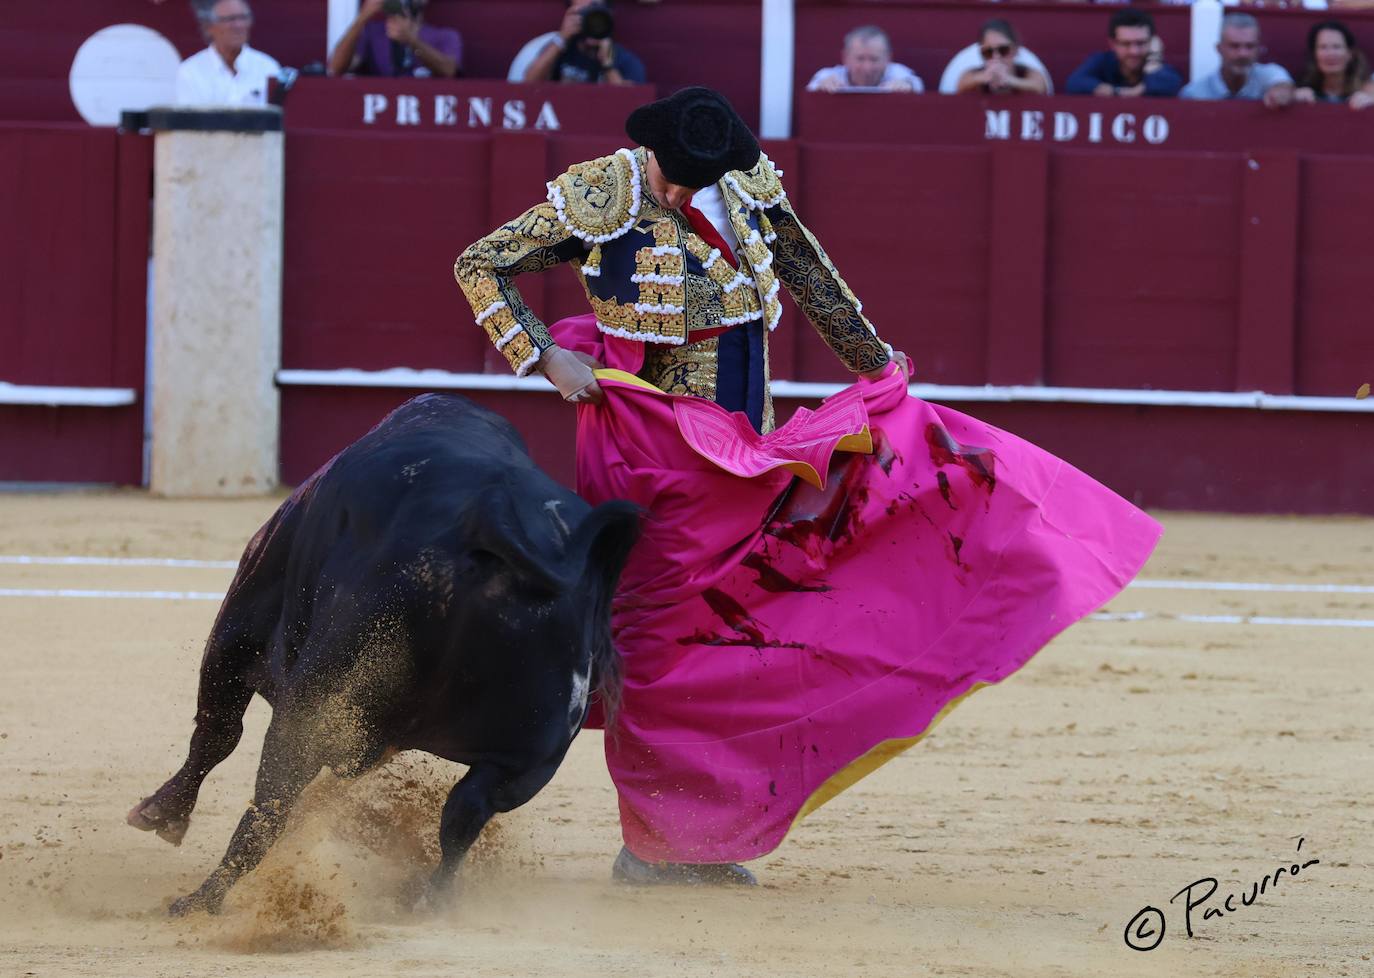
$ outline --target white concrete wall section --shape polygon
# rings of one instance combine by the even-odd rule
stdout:
[[[791,137],[791,112],[793,96],[795,21],[794,0],[763,0],[761,9],[762,21],[760,115],[759,135],[768,139],[785,139]]]
[[[1217,47],[1220,35],[1220,27],[1223,14],[1223,5],[1217,0],[1197,0],[1191,7],[1189,81],[1211,74],[1220,68],[1220,57]]]
[[[327,0],[326,46],[324,56],[321,60],[326,60],[348,27],[357,16],[360,6],[359,0]]]
[[[277,485],[279,398],[273,381],[280,355],[283,153],[281,132],[159,131],[155,149],[154,266],[152,430],[150,489],[167,496],[226,496],[259,494]]]

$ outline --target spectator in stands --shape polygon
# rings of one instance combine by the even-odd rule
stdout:
[[[1181,96],[1188,99],[1211,100],[1227,99],[1260,100],[1269,108],[1282,108],[1292,103],[1294,95],[1294,83],[1288,72],[1278,64],[1256,62],[1264,50],[1260,42],[1260,28],[1254,17],[1243,13],[1230,13],[1223,18],[1218,50],[1222,63],[1219,70],[1191,81],[1182,89]]]
[[[208,47],[182,62],[177,71],[175,86],[176,105],[215,106],[261,106],[267,104],[268,79],[279,74],[281,66],[274,58],[249,46],[248,42],[253,18],[250,7],[245,0],[209,0],[193,4]]]
[[[364,0],[357,15],[345,31],[329,56],[328,71],[331,75],[353,74],[385,76],[456,77],[461,69],[461,37],[455,29],[430,26],[423,23],[427,0]]]
[[[864,90],[920,93],[925,89],[922,81],[909,67],[891,61],[891,45],[887,34],[877,26],[867,25],[855,28],[845,35],[842,50],[842,64],[818,70],[807,85],[807,91],[834,92]]]
[[[1153,20],[1147,13],[1133,8],[1127,8],[1113,14],[1109,21],[1108,30],[1111,50],[1101,52],[1091,57],[1070,76],[1064,90],[1071,94],[1089,94],[1106,97],[1160,96],[1165,97],[1177,95],[1183,84],[1181,75],[1169,65],[1149,57],[1152,42],[1156,35]]]
[[[975,42],[957,52],[947,65],[941,75],[938,90],[941,94],[956,94],[959,83],[967,71],[980,67],[985,62],[981,53],[981,42]],[[1015,65],[1028,68],[1038,73],[1044,78],[1046,85],[1046,94],[1053,94],[1054,90],[1053,82],[1048,70],[1043,63],[1029,48],[1017,43],[1013,61]]]
[[[1307,41],[1308,59],[1306,69],[1294,94],[1294,101],[1310,103],[1315,102],[1346,103],[1353,109],[1363,109],[1374,103],[1374,83],[1370,79],[1370,67],[1365,55],[1358,47],[1350,30],[1339,21],[1325,21],[1315,24],[1309,31]]]
[[[1009,94],[1046,94],[1049,80],[1040,72],[1015,60],[1020,49],[1018,36],[1006,20],[994,19],[986,22],[981,29],[978,51],[982,59],[982,65],[963,71],[956,86],[956,93]]]
[[[612,7],[608,0],[566,0],[566,9],[558,30],[540,35],[527,42],[512,62],[507,80],[513,82],[531,82],[600,83],[621,85],[642,84],[647,81],[647,73],[641,60],[631,51],[614,40],[614,21]]]

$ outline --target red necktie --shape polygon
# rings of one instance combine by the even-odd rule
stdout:
[[[718,231],[708,218],[688,201],[681,206],[680,210],[687,219],[693,230],[710,246],[718,250],[723,258],[734,268],[739,268],[738,261],[732,250]]]

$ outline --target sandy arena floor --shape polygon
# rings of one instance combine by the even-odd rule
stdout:
[[[19,596],[14,591],[84,590],[221,592],[232,573],[222,568],[14,564],[13,555],[233,559],[278,501],[174,502],[116,492],[0,496],[0,976],[340,975],[779,976],[1325,976],[1374,974],[1374,818],[1368,806],[1374,781],[1374,629],[1348,624],[1309,625],[1181,620],[1180,614],[1374,620],[1374,520],[1163,516],[1168,531],[1143,579],[1363,586],[1365,590],[1293,592],[1130,588],[1108,610],[1151,612],[1143,621],[1086,621],[1071,629],[1008,682],[971,698],[922,744],[806,820],[778,852],[754,865],[764,885],[754,892],[621,890],[607,881],[620,833],[597,733],[583,733],[553,784],[526,807],[497,823],[479,846],[459,909],[439,916],[410,913],[407,900],[432,855],[438,808],[458,768],[408,754],[353,786],[317,781],[301,816],[261,869],[235,890],[221,918],[167,919],[166,903],[198,884],[217,861],[248,798],[268,709],[255,702],[240,751],[210,777],[185,844],[179,850],[124,825],[124,813],[180,765],[190,728],[200,650],[218,603],[211,600]],[[1235,912],[1203,921],[1202,912],[1284,865],[1321,860]],[[1126,947],[1126,925],[1146,904],[1164,911],[1164,941],[1147,954]],[[1181,888],[1208,876],[1221,882],[1186,936]]]

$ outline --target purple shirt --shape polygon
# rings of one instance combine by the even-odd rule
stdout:
[[[365,26],[356,50],[356,73],[366,75],[396,76],[401,75],[429,76],[431,72],[419,59],[411,49],[398,45],[394,55],[402,60],[399,66],[393,57],[393,42],[387,37],[383,20],[373,20]],[[461,70],[461,37],[455,29],[422,24],[419,29],[419,37],[425,44],[454,59]]]

